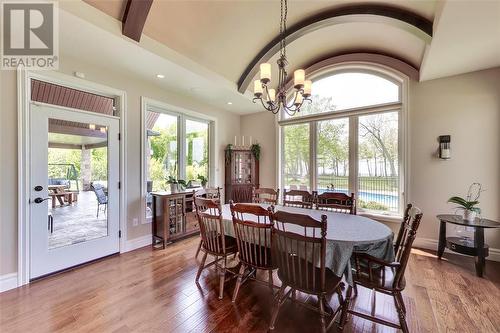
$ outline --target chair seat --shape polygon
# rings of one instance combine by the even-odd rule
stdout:
[[[268,269],[266,268],[272,269],[276,268],[272,261],[271,249],[267,247],[246,242],[242,242],[242,246],[246,247],[249,258],[244,258],[242,252],[240,252],[239,257],[240,261],[241,261],[248,265],[256,267],[257,264],[259,269]]]
[[[367,265],[360,265],[360,270],[359,274],[354,271],[353,274],[355,283],[368,287],[373,288],[390,291],[394,290],[393,284],[395,279],[396,271],[394,267],[380,266],[372,269],[372,279],[370,279],[369,270]],[[405,287],[405,281],[404,276],[397,289],[402,291]]]
[[[334,274],[329,268],[325,268],[325,288],[321,289],[321,269],[315,266],[310,262],[296,256],[295,255],[289,268],[291,272],[286,276],[295,276],[295,281],[285,281],[285,283],[295,289],[308,293],[320,294],[323,293],[333,293],[341,281],[341,278]],[[284,275],[278,269],[278,277],[283,281],[285,280]],[[308,273],[306,279],[306,272]],[[295,274],[292,272],[295,271]]]

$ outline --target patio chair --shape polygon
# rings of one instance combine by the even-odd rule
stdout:
[[[99,216],[100,206],[103,205],[104,207],[104,213],[106,213],[107,206],[108,202],[108,197],[104,190],[104,187],[100,184],[91,184],[91,187],[96,196],[98,204],[97,209],[97,219]]]

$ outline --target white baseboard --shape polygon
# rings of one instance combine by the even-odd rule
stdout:
[[[150,233],[149,235],[142,236],[137,238],[125,241],[125,248],[121,251],[122,253],[132,251],[139,248],[146,246],[151,245],[152,241],[152,237]]]
[[[417,237],[413,243],[413,247],[418,248],[433,250],[437,251],[438,247],[438,240],[426,238],[421,238]],[[486,259],[488,260],[500,262],[500,249],[493,248],[489,248],[489,255]],[[460,255],[462,254],[458,253],[445,249],[445,253],[451,253]]]
[[[11,273],[0,276],[0,292],[3,292],[8,290],[13,289],[18,287],[18,274],[16,273]]]

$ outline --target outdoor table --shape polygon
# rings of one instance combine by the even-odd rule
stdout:
[[[350,261],[353,251],[365,253],[390,262],[394,261],[393,234],[391,229],[381,223],[366,217],[325,211],[320,210],[288,207],[277,205],[274,211],[283,211],[301,214],[306,214],[320,221],[322,215],[327,215],[327,232],[326,267],[330,268],[338,277],[345,275],[347,284],[352,285],[352,275]],[[229,203],[222,206],[222,216],[226,235],[234,237],[234,231]],[[294,232],[293,226],[290,226],[288,230]],[[261,204],[262,207],[266,208],[270,205]],[[248,215],[248,219],[252,220],[251,215]],[[297,232],[302,230],[300,227]]]

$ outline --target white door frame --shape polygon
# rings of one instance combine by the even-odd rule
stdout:
[[[121,186],[119,197],[119,215],[121,235],[120,242],[120,252],[124,252],[127,235],[126,186],[126,177],[127,171],[125,162],[126,158],[126,92],[54,71],[36,72],[18,68],[17,73],[18,117],[18,234],[18,287],[30,283],[30,239],[29,202],[30,196],[29,179],[30,151],[29,129],[30,119],[31,88],[30,79],[36,79],[76,89],[116,98],[116,106],[120,116],[119,132],[121,136],[120,145],[120,172],[119,179]],[[86,111],[76,110],[82,112]]]

